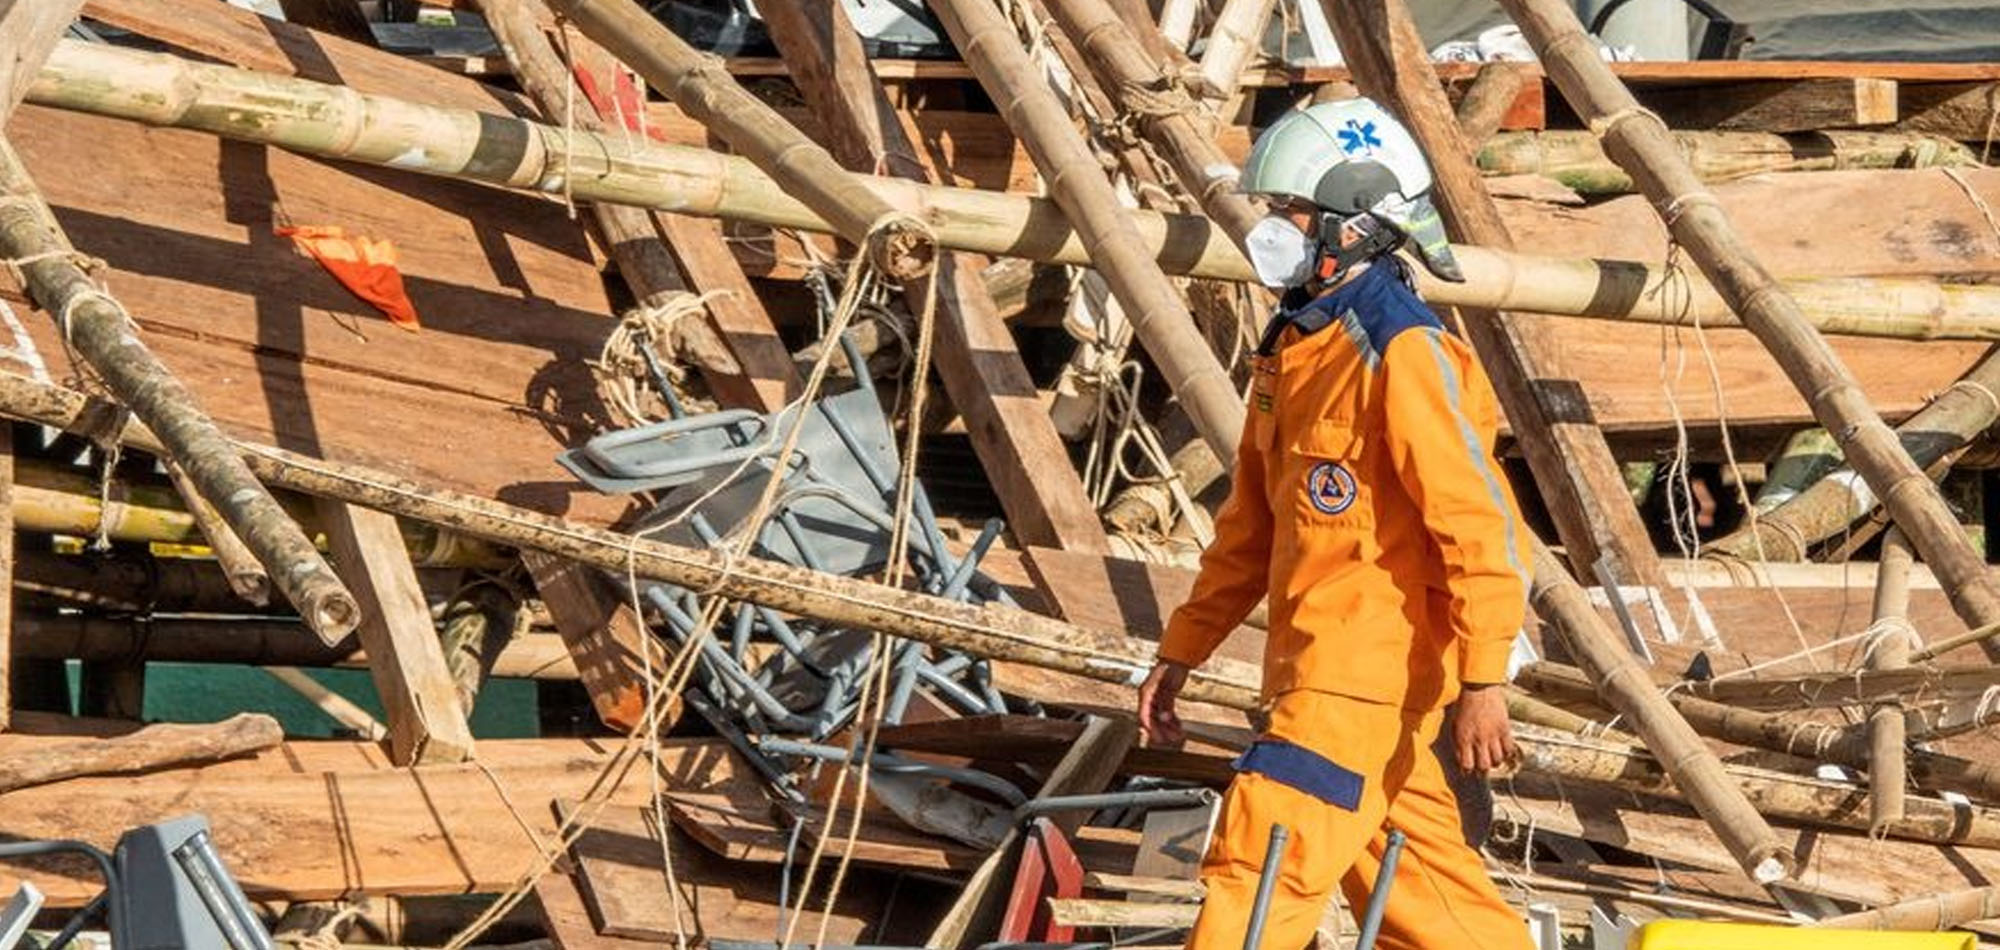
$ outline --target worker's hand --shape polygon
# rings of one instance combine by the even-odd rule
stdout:
[[[1475,774],[1487,772],[1509,763],[1517,753],[1508,716],[1504,686],[1496,685],[1467,686],[1460,696],[1452,719],[1454,745],[1461,770]]]
[[[1185,733],[1175,709],[1177,698],[1187,679],[1188,668],[1177,663],[1163,660],[1157,662],[1139,689],[1138,704],[1138,717],[1142,743],[1149,747],[1179,747],[1185,740]]]

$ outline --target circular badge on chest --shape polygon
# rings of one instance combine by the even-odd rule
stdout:
[[[1313,466],[1307,473],[1304,487],[1308,499],[1316,510],[1329,515],[1337,515],[1348,509],[1357,497],[1357,484],[1352,474],[1340,462],[1324,461]]]

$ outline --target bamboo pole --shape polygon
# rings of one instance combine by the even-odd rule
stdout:
[[[551,8],[575,23],[582,32],[632,68],[694,118],[771,176],[786,193],[797,197],[831,223],[836,233],[871,255],[878,269],[897,279],[915,278],[930,271],[936,243],[921,221],[900,212],[843,170],[829,153],[779,116],[776,111],[737,84],[716,58],[694,49],[632,0],[547,0]]]
[[[1641,106],[1605,64],[1570,6],[1560,0],[1502,0],[1502,4],[1534,47],[1548,76],[1605,142],[1607,153],[1636,178],[1642,190],[1660,209],[1669,230],[1787,373],[1822,425],[1841,440],[1843,452],[1940,580],[1958,614],[1972,627],[2000,621],[2000,587],[1950,511],[1942,495],[1873,408],[1841,360],[1809,324],[1796,301],[1760,266],[1712,195],[1678,154],[1665,123]],[[2000,660],[2000,649],[1988,645],[1988,657]]]
[[[300,669],[286,666],[265,667],[266,673],[315,707],[324,715],[339,725],[352,731],[365,741],[376,742],[389,737],[389,729],[359,705],[325,686]]]
[[[931,6],[1017,136],[1023,141],[1057,203],[1086,239],[1092,263],[1122,306],[1133,331],[1209,446],[1223,459],[1232,460],[1244,428],[1245,408],[1227,371],[1220,365],[1177,290],[1171,284],[1068,115],[1038,75],[1007,20],[991,0],[936,0]]]
[[[1803,925],[1808,927],[1865,930],[1929,932],[1950,930],[1978,921],[2000,918],[2000,886],[1987,886],[1921,897],[1867,910],[1824,918]]]
[[[1748,709],[1694,696],[1677,689],[1668,695],[1675,708],[1699,734],[1738,745],[1863,770],[1870,769],[1871,753],[1866,731],[1791,714]],[[2000,762],[1977,761],[1918,748],[1905,751],[1908,776],[1917,787],[1927,790],[1959,792],[1983,801],[2000,803]],[[1524,670],[1519,684],[1538,694],[1564,700],[1596,700],[1596,692],[1590,680],[1577,668],[1545,661],[1534,664]],[[1562,728],[1550,722],[1541,723],[1552,727]]]
[[[1516,737],[1523,751],[1523,767],[1560,775],[1567,781],[1593,782],[1632,792],[1681,801],[1686,798],[1656,756],[1638,748],[1548,732],[1527,725]],[[1852,784],[1734,765],[1722,769],[1729,782],[1741,787],[1761,815],[1777,819],[1869,832],[1870,818],[1864,790]],[[1940,799],[1914,797],[1907,800],[1907,815],[1884,825],[1880,833],[1907,840],[1978,847],[2000,846],[2000,810],[1981,806],[1964,806]]]
[[[1730,533],[1705,545],[1705,558],[1794,562],[1806,560],[1812,546],[1843,532],[1876,509],[1880,499],[1850,466],[1842,466]],[[1897,427],[1898,438],[1917,464],[1928,470],[1939,471],[1976,437],[2000,421],[2000,400],[1993,395],[2000,390],[2000,349],[1986,354],[1966,375]]]
[[[1277,0],[1226,0],[1211,27],[1200,62],[1200,73],[1208,88],[1202,92],[1206,98],[1226,103],[1239,87],[1244,69],[1260,52],[1266,30]]]
[[[269,576],[241,540],[207,501],[203,499],[180,465],[168,460],[162,463],[167,475],[224,573],[233,592],[244,601],[257,606],[269,604],[271,589]]]
[[[1948,140],[1904,133],[1833,130],[1796,135],[1708,130],[1681,130],[1671,133],[1674,144],[1703,182],[1722,182],[1764,173],[1854,169],[1878,169],[1977,166],[1979,161],[1970,148]],[[1629,193],[1635,189],[1633,178],[1607,155],[1596,137],[1588,131],[1515,131],[1480,140],[1477,164],[1486,175],[1543,175],[1581,194],[1593,196]]]
[[[28,94],[32,103],[158,125],[191,129],[315,156],[545,193],[656,209],[824,233],[832,226],[789,195],[745,159],[704,150],[656,144],[633,136],[593,134],[468,110],[428,106],[339,87],[100,44],[62,41]],[[1704,280],[1689,280],[1686,300],[1667,307],[1656,290],[1676,278],[1660,268],[1634,261],[1549,257],[1454,245],[1466,283],[1440,282],[1417,268],[1418,289],[1435,305],[1471,306],[1673,325],[1732,326],[1736,322],[1722,297]],[[1940,285],[1932,280],[1788,280],[1785,287],[1813,307],[1815,324],[1830,332],[1899,338],[2000,340],[2000,291],[1976,285]],[[1075,265],[1091,264],[1085,246],[1054,201],[1017,195],[919,184],[890,178],[855,176],[893,205],[924,216],[944,248]],[[1205,217],[1126,210],[1126,216],[1160,266],[1171,274],[1249,282],[1254,275],[1227,231]]]
[[[1873,606],[1873,633],[1868,643],[1866,669],[1881,671],[1905,668],[1917,636],[1908,619],[1911,549],[1901,531],[1892,527],[1883,539]],[[1905,817],[1905,787],[1908,777],[1905,753],[1905,715],[1900,703],[1889,701],[1876,704],[1870,711],[1866,726],[1869,742],[1868,771],[1870,783],[1871,831],[1882,829]]]
[[[2000,666],[1981,665],[1957,667],[1918,666],[1896,669],[1814,673],[1765,679],[1730,679],[1688,683],[1683,688],[1688,694],[1750,708],[1788,710],[1870,705],[1880,702],[1975,695],[2000,685]]]
[[[138,338],[136,326],[116,299],[96,286],[78,265],[75,253],[12,146],[0,141],[0,254],[16,262],[27,290],[58,322],[67,341],[123,405],[165,441],[163,457],[182,467],[201,498],[214,507],[317,634],[332,643],[353,630],[361,618],[358,605],[294,521],[230,450],[222,432],[195,404],[193,396]]]
[[[1642,737],[1686,799],[1706,821],[1751,879],[1767,885],[1792,875],[1797,860],[1722,767],[1722,763],[1647,677],[1646,671],[1622,641],[1608,629],[1587,596],[1552,552],[1537,542],[1534,584],[1530,601],[1538,616],[1552,620],[1570,649],[1587,670],[1598,694]]]
[[[353,636],[329,647],[295,620],[286,618],[225,619],[163,616],[142,620],[84,614],[24,611],[19,618],[19,657],[33,659],[101,661],[131,659],[156,662],[247,665],[251,666],[365,669],[369,660]],[[561,681],[577,681],[579,672],[558,635],[551,633],[532,633],[506,640],[489,659],[487,674],[493,677]]]
[[[233,444],[251,470],[270,485],[429,523],[504,546],[543,552],[619,574],[629,573],[854,629],[875,630],[951,649],[1053,669],[1104,682],[1128,684],[1152,665],[1153,649],[1120,633],[1091,630],[1018,609],[992,604],[978,606],[756,558],[729,558],[724,552],[688,548],[586,526],[500,502],[446,490],[361,466],[310,458],[276,448],[238,441]],[[0,373],[0,415],[68,430],[86,426],[96,410],[81,393]],[[1258,673],[1249,664],[1218,660],[1191,674],[1187,698],[1247,709],[1256,708]],[[153,453],[160,445],[152,435],[133,422],[118,437],[130,447]]]
[[[114,479],[112,504],[106,508],[99,493],[95,474],[40,459],[20,461],[12,511],[20,531],[90,537],[102,532],[117,541],[187,545],[203,544],[200,528],[170,484],[138,477]],[[418,566],[504,569],[514,562],[506,553],[490,545],[419,524],[404,523],[405,543]],[[318,515],[308,501],[288,493],[278,499],[286,512],[315,536],[320,530]]]
[[[475,583],[458,594],[446,607],[440,622],[438,634],[447,669],[455,686],[460,706],[469,717],[486,678],[495,673],[498,655],[514,637],[520,604],[513,594],[498,583]]]
[[[1539,84],[1539,77],[1532,75],[1527,64],[1493,61],[1482,65],[1455,108],[1455,115],[1467,141],[1474,143],[1488,143],[1499,130],[1508,112],[1531,80]]]

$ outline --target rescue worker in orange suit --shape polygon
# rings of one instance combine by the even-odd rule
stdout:
[[[1271,214],[1252,229],[1246,249],[1262,283],[1288,289],[1253,362],[1250,411],[1231,486],[1190,598],[1173,613],[1138,701],[1146,740],[1171,745],[1183,737],[1174,702],[1187,677],[1267,594],[1270,620],[1261,687],[1269,724],[1239,760],[1202,873],[1207,896],[1188,945],[1196,950],[1235,950],[1243,945],[1271,826],[1282,823],[1291,832],[1262,937],[1264,950],[1297,950],[1309,943],[1337,885],[1353,907],[1365,906],[1391,826],[1408,836],[1386,906],[1380,945],[1389,949],[1522,950],[1531,944],[1523,921],[1502,899],[1461,827],[1459,809],[1433,744],[1454,701],[1447,747],[1468,772],[1490,770],[1514,754],[1503,692],[1512,645],[1524,620],[1531,538],[1493,455],[1498,403],[1472,352],[1415,296],[1401,247],[1442,279],[1462,280],[1429,195],[1431,170],[1406,129],[1373,102],[1355,98],[1287,114],[1260,136],[1244,169],[1243,190],[1269,199]]]

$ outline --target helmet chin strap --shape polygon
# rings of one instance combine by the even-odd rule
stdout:
[[[1358,239],[1342,245],[1341,236],[1347,222],[1353,219],[1330,213],[1319,214],[1319,232],[1317,239],[1321,251],[1314,268],[1313,280],[1323,287],[1339,284],[1354,267],[1393,252],[1403,244],[1405,238],[1398,230],[1370,214],[1359,216],[1369,219],[1372,225]]]

